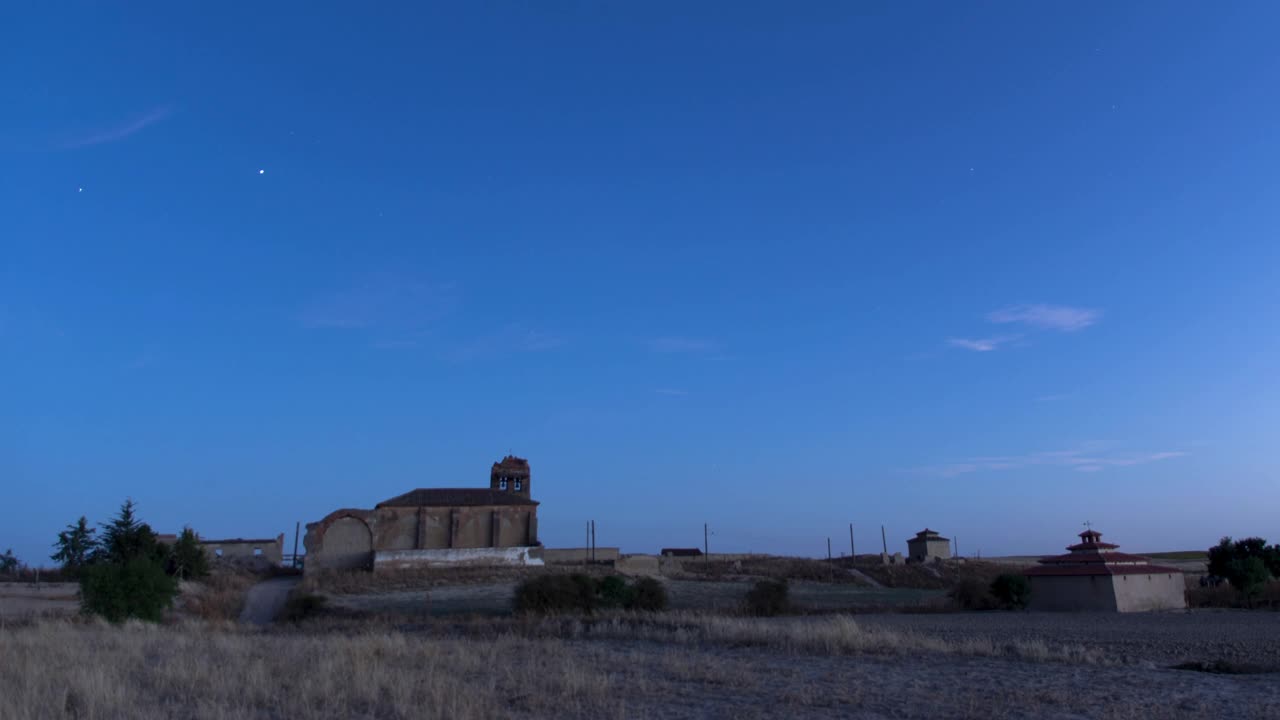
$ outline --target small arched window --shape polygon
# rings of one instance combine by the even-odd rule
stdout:
[[[522,491],[522,481],[519,479],[514,479],[514,491]]]
[[[498,484],[500,490],[507,490],[508,486],[508,482],[506,477],[501,477]]]

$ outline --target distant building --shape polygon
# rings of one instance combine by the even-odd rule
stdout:
[[[923,562],[951,558],[951,543],[949,539],[942,536],[937,532],[927,528],[917,533],[915,537],[907,540],[909,560],[917,562]]]
[[[699,557],[703,555],[702,550],[697,548],[663,548],[660,553],[661,556],[668,557]]]
[[[280,565],[283,561],[284,533],[274,538],[264,539],[234,539],[212,540],[197,536],[198,541],[210,562],[257,566]],[[159,534],[155,537],[160,544],[173,545],[180,537],[176,534]]]
[[[1118,545],[1101,542],[1101,533],[1090,529],[1080,534],[1081,542],[1068,547],[1068,554],[1040,559],[1038,566],[1025,571],[1031,583],[1029,608],[1033,610],[1135,612],[1186,608],[1184,575],[1178,569],[1151,564],[1147,558],[1117,552]]]
[[[334,511],[318,522],[308,524],[305,539],[307,553],[304,568],[308,573],[320,570],[467,563],[529,563],[531,548],[540,548],[537,532],[537,502],[531,499],[531,475],[528,461],[511,455],[491,466],[490,488],[420,488],[378,503],[374,509],[345,509]]]
[[[276,538],[266,539],[235,539],[211,540],[200,538],[200,543],[211,562],[252,563],[260,563],[274,565],[280,565],[283,561],[284,534],[280,534]]]

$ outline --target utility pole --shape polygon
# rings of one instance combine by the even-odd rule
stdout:
[[[704,522],[704,561],[709,561],[709,533],[708,524]]]
[[[832,560],[831,541],[830,537],[827,537],[827,542],[828,562],[830,563]]]
[[[884,525],[881,526],[882,532],[882,543],[883,551],[887,556],[887,542]]]
[[[292,567],[296,569],[298,566],[298,556],[297,552],[298,546],[298,539],[300,528],[300,521],[296,521],[295,528],[295,537],[293,547],[293,558]]]
[[[856,557],[854,541],[854,535],[853,524],[851,522],[849,525],[850,547],[851,549],[850,555],[852,559]]]

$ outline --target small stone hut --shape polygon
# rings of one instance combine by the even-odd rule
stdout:
[[[1179,569],[1152,564],[1147,558],[1118,552],[1118,545],[1102,542],[1100,532],[1090,529],[1080,534],[1081,542],[1067,547],[1067,554],[1040,559],[1038,566],[1024,571],[1031,584],[1029,608],[1033,610],[1135,612],[1186,608],[1184,575]]]
[[[916,562],[925,562],[951,558],[951,543],[950,539],[943,537],[936,531],[927,528],[917,533],[915,537],[907,540],[909,560]]]

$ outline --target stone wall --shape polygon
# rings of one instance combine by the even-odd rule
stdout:
[[[658,576],[662,574],[661,562],[659,556],[649,555],[625,555],[614,562],[614,570],[621,574],[631,576]]]
[[[374,552],[373,561],[373,571],[396,570],[431,567],[478,565],[544,565],[543,560],[539,556],[541,548],[525,547],[497,548],[379,550]]]
[[[951,558],[951,544],[949,540],[914,540],[908,540],[908,556],[914,561],[924,561],[931,558],[946,559]]]
[[[1033,576],[1029,578],[1031,585],[1031,593],[1028,606],[1030,610],[1047,611],[1117,611],[1116,597],[1112,582],[1114,576],[1104,575],[1093,576]]]
[[[1182,609],[1186,607],[1185,592],[1185,581],[1182,573],[1162,573],[1158,574],[1135,574],[1114,576],[1114,581],[1117,609],[1122,612],[1138,612],[1160,610]]]
[[[201,540],[200,543],[211,563],[223,562],[244,564],[249,563],[258,563],[280,565],[283,561],[283,550],[284,536],[282,534],[275,538],[269,539],[255,539]]]
[[[542,553],[543,560],[549,564],[581,564],[591,558],[591,548],[545,548]],[[594,559],[598,562],[613,562],[618,560],[620,556],[620,549],[615,547],[596,547],[594,551]]]

